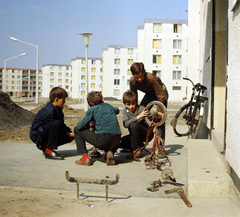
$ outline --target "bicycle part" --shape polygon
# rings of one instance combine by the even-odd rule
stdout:
[[[175,182],[176,182],[175,178],[171,178],[173,177],[173,171],[170,169],[166,169],[162,171],[161,176],[163,180],[173,180],[171,181],[175,180]]]
[[[167,110],[163,103],[162,103],[159,101],[153,101],[151,102],[146,106],[146,110],[151,111],[151,110],[155,112],[150,112],[154,115],[151,117],[145,117],[145,121],[146,121],[149,126],[150,124],[151,126],[152,122],[156,123],[156,124],[158,127],[164,124],[167,118]],[[162,112],[164,115],[163,119],[159,119],[157,113],[158,111]]]
[[[189,136],[193,139],[197,139],[201,126],[202,120],[202,116],[200,114],[200,102],[198,102],[196,107],[194,109],[192,115],[192,122],[190,122],[190,131]]]
[[[195,105],[194,101],[191,106],[190,103],[189,103],[183,106],[177,113],[173,119],[172,122],[173,129],[176,135],[181,136],[185,136],[189,135],[189,128],[190,116],[189,118],[190,108],[191,108],[193,112]]]
[[[97,148],[94,148],[94,152],[93,150],[89,155],[89,157],[96,158],[100,158],[101,156],[101,154],[98,150],[97,152]]]

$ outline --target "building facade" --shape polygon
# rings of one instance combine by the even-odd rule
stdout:
[[[18,97],[35,97],[36,95],[36,69],[26,69],[10,68],[6,68],[5,72],[4,68],[0,68],[0,82],[1,82],[0,86],[0,90],[4,92],[8,93],[9,96]],[[43,71],[39,70],[39,96],[41,96],[41,94],[42,88],[41,90],[42,82],[42,72]]]
[[[182,80],[183,77],[188,76],[187,70],[188,64],[188,46],[187,42],[188,34],[188,29],[187,20],[163,19],[146,19],[143,26],[138,26],[138,62],[143,62],[145,66],[146,71],[152,73],[156,74],[165,84],[168,90],[169,94],[169,101],[182,101],[187,94],[186,82]]]
[[[137,47],[135,46],[126,46],[112,45],[107,48],[103,50],[102,56],[103,60],[103,96],[106,97],[112,97],[118,99],[122,99],[122,96],[125,91],[129,90],[129,83],[131,75],[130,67],[133,62],[137,61]]]

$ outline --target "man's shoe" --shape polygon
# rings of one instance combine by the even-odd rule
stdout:
[[[60,160],[64,160],[64,158],[61,154],[60,156],[56,151],[54,151],[50,154],[49,154],[45,152],[44,154],[46,159]]]
[[[89,157],[88,159],[83,160],[83,159],[78,160],[80,161],[76,160],[75,163],[79,165],[90,166],[91,165],[91,161]]]
[[[128,159],[140,158],[144,156],[143,155],[142,152],[137,152],[137,154],[134,150],[131,154],[126,156],[127,160]]]
[[[108,165],[115,165],[115,163],[114,156],[112,151],[108,151],[106,155],[107,166]]]

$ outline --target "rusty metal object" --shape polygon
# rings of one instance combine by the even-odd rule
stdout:
[[[162,171],[161,176],[163,180],[171,180],[172,182],[176,182],[176,180],[173,176],[173,171],[170,169],[166,169]]]
[[[166,194],[174,193],[178,193],[181,198],[187,206],[188,207],[190,207],[188,208],[192,207],[192,205],[188,199],[187,198],[185,194],[184,193],[183,189],[181,188],[174,188],[176,189],[166,190],[165,191]]]
[[[184,184],[174,182],[168,181],[161,181],[160,179],[156,181],[154,181],[151,183],[152,187],[148,187],[147,190],[152,191],[157,191],[159,187],[162,187],[164,185],[169,184],[181,187],[182,186],[184,186]]]
[[[77,198],[79,198],[79,183],[97,184],[105,185],[106,187],[106,201],[108,201],[108,186],[110,185],[114,185],[118,183],[119,182],[119,178],[120,178],[119,174],[116,174],[116,179],[114,180],[102,179],[98,179],[82,178],[70,177],[69,173],[67,170],[65,175],[66,177],[66,179],[70,182],[76,182],[77,188]]]

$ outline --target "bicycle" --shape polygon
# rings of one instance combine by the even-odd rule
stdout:
[[[188,136],[193,139],[197,139],[200,129],[204,113],[205,103],[208,99],[207,97],[200,96],[201,93],[202,95],[207,88],[207,87],[204,86],[199,83],[198,83],[194,85],[194,84],[191,79],[187,78],[182,78],[191,82],[193,86],[192,90],[192,94],[189,102],[185,105],[177,112],[175,116],[171,122],[171,124],[176,135],[181,136]]]

